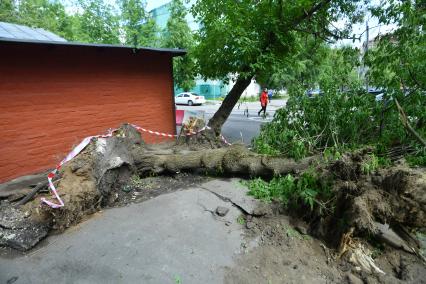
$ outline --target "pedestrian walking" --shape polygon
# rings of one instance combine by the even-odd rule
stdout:
[[[263,110],[263,117],[266,117],[266,109],[268,102],[268,95],[266,87],[261,94],[260,97],[261,108],[258,113],[258,116],[260,116],[260,114]]]
[[[273,93],[273,92],[270,88],[270,90],[268,90],[268,94],[269,102],[270,104],[272,99]]]

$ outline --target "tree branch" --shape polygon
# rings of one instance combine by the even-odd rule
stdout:
[[[409,123],[406,115],[404,111],[400,105],[397,99],[395,97],[395,102],[399,112],[401,121],[405,128],[425,147],[426,147],[426,141],[413,129]]]

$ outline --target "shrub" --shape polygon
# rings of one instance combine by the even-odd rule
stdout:
[[[366,145],[375,146],[377,156],[384,156],[390,147],[409,144],[417,148],[417,153],[421,154],[419,145],[406,130],[400,121],[398,112],[390,95],[382,101],[376,101],[374,96],[365,92],[361,89],[348,92],[342,92],[331,88],[325,91],[322,95],[310,98],[300,92],[292,95],[288,101],[286,107],[276,111],[273,121],[263,126],[259,136],[252,141],[254,150],[262,154],[283,155],[298,159],[327,150],[331,153],[340,153],[345,150],[357,148]],[[408,97],[403,95],[399,100],[404,102],[404,107],[411,124],[415,127],[420,134],[424,136],[426,132],[425,126],[426,116],[424,109],[426,102],[426,96],[421,93],[415,93]]]
[[[308,171],[297,177],[290,175],[274,177],[271,181],[267,182],[259,178],[245,182],[249,189],[248,194],[258,199],[268,202],[275,200],[279,200],[286,206],[308,206],[312,211],[314,208],[314,204],[319,205],[320,209],[326,208],[327,201],[332,197],[330,184],[319,178],[312,171]]]

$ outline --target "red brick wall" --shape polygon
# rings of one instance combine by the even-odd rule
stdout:
[[[125,122],[134,123],[146,128],[169,133],[175,133],[174,109],[172,89],[171,55],[151,52],[134,53],[129,49],[81,47],[42,46],[27,44],[0,44],[0,183],[19,176],[39,172],[53,167],[76,145],[86,136],[104,133],[109,128],[114,128]],[[155,142],[152,136],[142,135],[149,142]]]

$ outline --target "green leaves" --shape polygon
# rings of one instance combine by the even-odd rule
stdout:
[[[426,14],[426,7],[423,1],[391,1],[389,5],[375,7],[371,10],[375,15],[379,17],[380,23],[385,24],[391,23],[397,28],[391,33],[384,35],[375,39],[373,47],[367,54],[365,59],[370,68],[368,74],[371,83],[377,86],[383,87],[395,93],[402,93],[404,89],[414,89],[426,92],[426,36],[425,32],[426,20],[424,15]]]
[[[272,122],[263,126],[260,135],[252,141],[254,148],[257,152],[264,153],[263,149],[273,149],[278,153],[297,159],[320,152],[330,147],[339,151],[362,144],[366,144],[377,139],[380,122],[380,103],[377,103],[372,95],[356,91],[342,92],[336,87],[329,86],[329,89],[323,89],[323,94],[309,99],[304,92],[292,94],[285,108],[278,110]]]
[[[17,9],[16,5],[15,0],[4,0],[0,1],[0,21],[7,22],[17,22]]]
[[[271,181],[267,182],[259,178],[245,182],[249,189],[248,194],[253,196],[266,202],[270,202],[273,200],[279,200],[286,206],[294,206],[298,207],[303,206],[307,206],[312,210],[314,210],[315,205],[318,204],[321,210],[332,197],[331,186],[321,181],[314,173],[307,171],[297,178],[290,175],[274,177]]]
[[[194,52],[202,75],[211,78],[221,78],[230,73],[238,73],[245,77],[250,77],[254,75],[258,77],[268,78],[272,74],[271,70],[283,69],[284,64],[288,63],[288,59],[297,56],[301,48],[300,39],[314,35],[319,38],[328,38],[327,27],[340,16],[344,14],[351,20],[356,12],[357,1],[314,1],[310,0],[300,1],[255,1],[213,0],[199,0],[192,9],[194,15],[202,24],[197,39],[199,43]]]
[[[186,49],[188,53],[183,57],[178,57],[174,59],[173,65],[173,72],[175,84],[184,91],[188,91],[196,85],[194,79],[197,75],[195,65],[195,61],[193,55],[193,48],[195,44],[194,38],[185,18],[187,13],[185,6],[183,4],[182,0],[172,0],[170,8],[170,17],[167,23],[166,29],[163,31],[162,46],[168,48],[175,48]]]
[[[146,10],[146,2],[142,0],[123,0],[119,2],[121,10],[121,15],[122,27],[124,31],[125,35],[125,43],[132,46],[139,47],[155,47],[159,45],[158,28],[154,21]]]
[[[76,29],[75,40],[92,43],[99,43],[116,44],[120,43],[119,36],[119,18],[114,11],[112,6],[97,0],[79,0],[79,4],[84,11],[76,16],[78,28]]]

